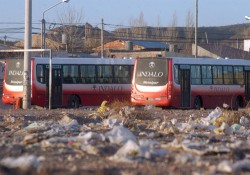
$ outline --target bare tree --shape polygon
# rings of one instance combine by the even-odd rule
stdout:
[[[177,40],[178,36],[177,25],[178,21],[176,13],[176,11],[173,15],[173,17],[171,23],[170,23],[168,28],[166,32],[167,38],[170,40],[168,41],[173,43]]]
[[[186,17],[186,25],[185,30],[186,48],[187,49],[192,47],[192,44],[194,40],[194,17],[193,13],[189,10]]]
[[[133,19],[133,18],[130,19],[130,23],[132,35],[133,38],[142,39],[146,39],[147,37],[147,24],[145,20],[144,21],[144,16],[143,12],[141,12],[138,18]]]
[[[65,45],[68,50],[72,52],[79,48],[76,47],[84,48],[83,47],[84,28],[82,24],[84,15],[83,17],[82,11],[78,12],[73,8],[72,7],[68,7],[66,11],[64,11],[64,13],[58,15],[58,18],[62,26],[57,28],[49,35],[51,39],[58,42],[58,43],[62,43],[62,45]]]
[[[159,40],[160,38],[161,40],[162,34],[160,27],[161,26],[160,22],[160,18],[158,15],[157,20],[157,22],[156,27],[152,28],[152,33],[153,39]]]
[[[91,49],[92,48],[98,46],[96,45],[100,45],[100,36],[101,30],[98,28],[93,27],[91,24],[87,23],[85,23],[85,29],[84,46],[86,51],[90,51]]]

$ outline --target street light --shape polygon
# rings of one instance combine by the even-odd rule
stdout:
[[[42,24],[41,35],[41,49],[45,49],[46,47],[46,41],[45,32],[46,26],[45,28],[46,23],[44,17],[45,13],[56,6],[62,3],[67,3],[71,0],[61,0],[61,2],[59,2],[56,4],[50,7],[43,12]],[[43,58],[44,56],[44,51],[43,53]]]
[[[198,38],[197,40],[198,30],[198,0],[195,0],[195,10],[196,8],[195,12],[196,10],[195,17],[195,58],[197,58],[198,49],[197,42]]]

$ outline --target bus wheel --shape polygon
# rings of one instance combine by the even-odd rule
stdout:
[[[235,101],[233,106],[233,110],[238,110],[240,106],[240,104],[241,102],[239,97],[237,97]]]
[[[68,102],[68,108],[79,108],[80,104],[79,98],[75,95],[71,95]]]
[[[194,109],[198,109],[199,110],[202,106],[201,98],[198,96],[197,96],[194,101]]]

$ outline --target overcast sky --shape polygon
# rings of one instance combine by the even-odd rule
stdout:
[[[103,23],[108,24],[105,29],[112,30],[114,29],[119,25],[126,27],[130,25],[130,21],[139,17],[140,14],[143,13],[144,19],[148,26],[162,26],[164,27],[169,26],[175,13],[177,20],[177,26],[185,26],[186,17],[189,11],[195,16],[195,0],[115,0],[70,0],[70,3],[62,3],[51,9],[45,13],[45,19],[49,22],[59,22],[59,16],[63,13],[67,13],[69,8],[74,9],[77,14],[82,14],[82,19],[80,20],[84,23],[87,22],[100,28],[101,18],[105,19]],[[244,16],[248,15],[250,16],[250,0],[199,0],[199,19],[198,26],[222,26],[226,25],[247,23],[250,22],[244,19]],[[5,35],[10,38],[22,39],[23,36],[25,4],[25,0],[0,0],[1,5],[0,18],[0,39],[2,39]],[[62,0],[32,0],[32,14],[33,32],[40,32],[39,30],[43,12],[47,9],[61,1]]]

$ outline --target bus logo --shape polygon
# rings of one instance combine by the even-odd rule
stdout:
[[[16,63],[16,68],[19,69],[21,65],[19,61]]]
[[[155,63],[154,62],[150,62],[149,64],[149,68],[152,69],[155,67]]]

